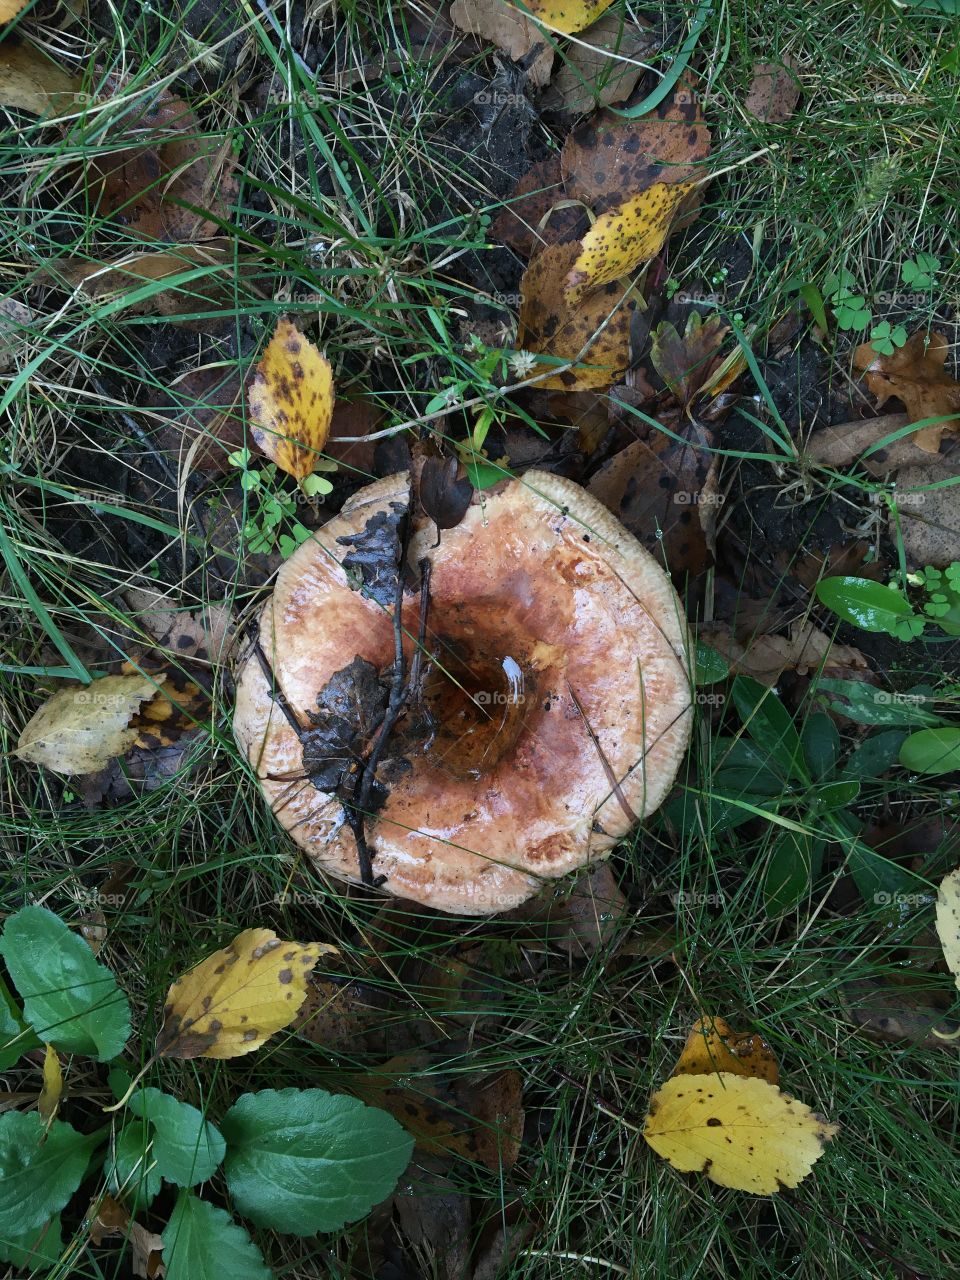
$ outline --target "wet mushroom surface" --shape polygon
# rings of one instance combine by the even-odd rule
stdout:
[[[240,662],[234,728],[275,816],[318,867],[342,879],[378,884],[386,891],[449,912],[479,915],[510,909],[552,880],[605,855],[622,836],[661,803],[672,784],[690,734],[691,703],[687,629],[679,601],[664,571],[624,528],[578,485],[536,470],[474,497],[462,521],[436,541],[436,525],[417,508],[406,472],[365,487],[285,563]],[[402,600],[399,627],[394,625],[395,601]]]

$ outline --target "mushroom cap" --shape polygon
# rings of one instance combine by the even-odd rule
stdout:
[[[617,841],[664,800],[688,745],[692,719],[689,638],[681,604],[665,572],[611,514],[574,482],[532,470],[474,498],[463,520],[434,547],[437,526],[421,513],[414,516],[407,562],[432,561],[425,650],[431,655],[421,704],[432,712],[432,738],[396,732],[406,764],[391,770],[388,799],[364,830],[386,892],[450,913],[482,915],[513,908],[554,879],[608,854]],[[401,472],[362,489],[284,563],[260,616],[260,642],[279,687],[305,727],[321,688],[358,655],[372,663],[388,682],[394,658],[393,611],[352,586],[341,563],[350,549],[338,540],[359,533],[376,514],[408,501],[409,475]],[[339,800],[305,781],[300,740],[271,694],[270,682],[251,646],[238,662],[234,731],[278,820],[318,867],[345,881],[360,882],[356,843]],[[418,630],[419,594],[405,592],[402,614],[408,667]]]

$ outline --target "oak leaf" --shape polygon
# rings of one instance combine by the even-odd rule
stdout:
[[[259,447],[279,468],[299,481],[310,475],[315,469],[329,433],[334,407],[334,385],[330,364],[311,342],[288,320],[281,319],[248,388],[253,437]]]
[[[837,1129],[801,1102],[784,1093],[766,1080],[723,1072],[715,1074],[673,1076],[653,1097],[642,1135],[652,1148],[680,1172],[704,1172],[716,1184],[760,1195],[774,1194],[783,1187],[795,1187],[806,1177]]]
[[[325,944],[308,945],[280,940],[271,929],[253,928],[242,932],[226,947],[213,953],[176,981],[169,990],[164,1007],[164,1020],[155,1045],[158,1056],[185,1059],[196,1057],[233,1058],[256,1050],[272,1035],[291,1024],[305,998],[307,978],[322,953],[337,950]]]
[[[914,443],[925,452],[937,453],[943,434],[960,435],[960,384],[946,371],[945,364],[949,348],[946,337],[935,331],[928,334],[921,330],[910,337],[904,346],[887,355],[879,355],[870,343],[861,344],[854,353],[854,366],[864,373],[868,389],[877,399],[876,408],[881,409],[891,397],[902,401],[912,423],[942,416],[952,416],[952,420],[923,427],[913,437]]]

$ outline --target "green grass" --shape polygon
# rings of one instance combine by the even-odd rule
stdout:
[[[78,200],[77,169],[138,99],[225,54],[164,20],[159,40],[104,5],[97,41],[76,22],[59,32],[40,6],[20,27],[96,83],[124,67],[127,82],[106,108],[45,128],[24,117],[0,139],[0,270],[5,291],[34,308],[18,364],[2,376],[3,435],[0,510],[5,565],[0,662],[4,759],[0,912],[31,898],[76,924],[117,864],[129,863],[140,892],[121,912],[108,909],[105,957],[132,998],[147,1047],[171,978],[251,923],[341,945],[348,971],[379,991],[398,1036],[436,992],[435,970],[468,942],[500,976],[465,1019],[440,1006],[426,1064],[401,1073],[414,1091],[421,1076],[460,1077],[511,1066],[522,1073],[528,1121],[517,1169],[506,1176],[458,1159],[448,1175],[475,1203],[476,1224],[528,1223],[531,1231],[501,1274],[514,1280],[615,1276],[815,1278],[953,1276],[960,1264],[960,1220],[953,1178],[959,1108],[954,1048],[873,1040],[855,1031],[843,993],[858,978],[942,999],[951,992],[925,907],[894,928],[884,907],[836,892],[850,838],[832,844],[828,873],[796,910],[771,918],[761,889],[777,826],[764,822],[722,833],[710,718],[702,715],[683,786],[690,802],[682,829],[657,821],[612,859],[631,910],[611,943],[590,959],[569,962],[534,924],[419,919],[414,937],[393,934],[378,902],[310,874],[264,807],[230,737],[231,685],[216,673],[210,730],[178,780],[117,806],[88,810],[54,778],[9,755],[25,719],[66,674],[98,673],[135,646],[125,586],[168,583],[184,609],[223,599],[243,618],[257,599],[236,529],[216,554],[191,511],[200,498],[235,483],[235,475],[192,480],[156,459],[162,415],[144,407],[170,399],[166,320],[54,288],[71,260],[102,263],[143,246]],[[249,7],[246,32],[221,75],[189,92],[205,133],[232,146],[241,193],[227,236],[238,268],[220,273],[224,299],[213,308],[192,293],[205,270],[187,262],[179,291],[184,316],[226,315],[222,334],[181,339],[180,362],[247,365],[282,313],[317,327],[342,391],[372,396],[393,423],[425,424],[447,441],[464,439],[467,414],[426,415],[445,378],[462,383],[465,402],[490,393],[464,353],[472,291],[458,273],[469,258],[490,299],[502,286],[490,270],[484,214],[495,215],[499,199],[481,169],[443,136],[445,60],[414,57],[371,69],[388,38],[409,48],[408,6],[362,0],[313,15],[304,38],[319,42],[314,87],[287,43]],[[670,247],[669,270],[679,290],[718,293],[762,359],[764,334],[792,303],[786,283],[847,268],[868,297],[900,290],[900,262],[927,251],[943,263],[930,302],[873,310],[918,328],[934,322],[953,340],[960,267],[958,77],[943,66],[956,37],[949,24],[878,4],[782,2],[717,4],[695,57],[718,168],[763,152],[710,187],[701,220]],[[671,1171],[638,1135],[648,1105],[701,1010],[765,1034],[780,1057],[783,1086],[843,1126],[812,1175],[796,1190],[762,1201]],[[258,1054],[228,1064],[157,1065],[149,1079],[219,1115],[241,1090],[293,1084],[340,1088],[385,1060],[358,1043],[333,1050],[281,1035]],[[364,1277],[393,1229],[380,1216],[328,1239],[258,1238],[278,1276]],[[842,491],[854,525],[867,511],[867,489],[793,459],[760,436],[750,448],[726,450],[725,484],[747,453],[764,459],[764,482],[813,522],[820,504]],[[866,784],[856,804],[863,821],[951,820],[950,799],[936,782],[907,780],[898,770]],[[755,60],[789,56],[798,63],[804,99],[787,124],[759,125],[740,108]],[[95,1123],[106,1092],[101,1072],[78,1062],[70,1068],[70,1118]],[[903,645],[884,674],[895,687],[941,676],[937,649]],[[823,394],[847,392],[851,342],[824,336]],[[122,1275],[113,1253],[68,1253],[54,1276]],[[799,388],[777,407],[800,448],[810,427]],[[928,885],[957,861],[945,841],[919,868]],[[35,1065],[21,1063],[7,1087],[28,1093],[40,1083]],[[799,804],[790,818],[817,832],[823,816]],[[237,90],[274,70],[265,100]],[[680,4],[668,6],[672,48],[681,40]],[[843,726],[845,755],[859,730]],[[746,406],[774,428],[762,403]],[[311,899],[277,903],[291,889]]]

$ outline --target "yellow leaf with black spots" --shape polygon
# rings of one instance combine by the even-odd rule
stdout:
[[[719,1185],[760,1195],[774,1194],[783,1187],[795,1188],[809,1173],[838,1129],[803,1103],[787,1095],[765,1080],[725,1072],[707,1075],[682,1075],[671,1078],[653,1097],[642,1134],[649,1145],[680,1172],[702,1172]]]
[[[292,1023],[306,996],[308,977],[321,954],[337,950],[325,944],[308,945],[280,940],[271,929],[254,928],[243,931],[227,946],[206,958],[171,985],[164,1006],[164,1020],[156,1041],[157,1056],[185,1059],[197,1057],[234,1058],[258,1049],[271,1036]]]
[[[630,321],[635,305],[618,284],[611,283],[594,290],[574,306],[564,292],[564,281],[581,252],[581,241],[548,246],[530,262],[521,281],[521,302],[517,342],[519,348],[537,355],[548,355],[562,361],[579,361],[576,367],[545,377],[534,385],[546,390],[603,390],[619,380],[630,362]],[[533,369],[534,375],[544,372],[550,367],[542,363]]]
[[[723,1018],[710,1019],[698,1019],[691,1030],[672,1075],[701,1075],[724,1072],[763,1079],[776,1086],[779,1080],[779,1067],[771,1046],[760,1034],[734,1031]]]
[[[571,303],[578,303],[592,289],[630,274],[637,266],[655,256],[668,238],[678,208],[695,186],[693,182],[671,184],[660,182],[598,217],[581,242],[581,250],[566,277],[566,294]]]
[[[612,0],[525,0],[525,7],[535,19],[551,29],[566,34],[571,34],[581,31],[595,21],[612,4]]]
[[[335,394],[331,366],[314,345],[289,320],[281,319],[248,388],[252,435],[259,448],[282,470],[299,481],[315,471],[328,436],[334,408]]]

